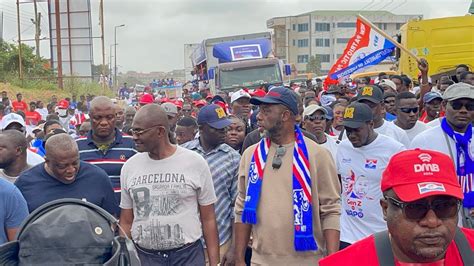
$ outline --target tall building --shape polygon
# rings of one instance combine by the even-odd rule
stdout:
[[[294,64],[299,73],[306,73],[306,65],[312,55],[319,57],[321,64],[321,74],[327,74],[331,67],[343,52],[349,40],[353,35],[355,31],[357,15],[361,14],[381,29],[390,35],[395,36],[402,25],[411,19],[422,17],[422,15],[396,15],[386,11],[313,11],[294,16],[280,17],[271,18],[267,22],[267,28],[272,29],[273,33],[272,39],[275,56],[290,64]]]

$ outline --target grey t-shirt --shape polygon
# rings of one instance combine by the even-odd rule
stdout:
[[[164,250],[178,248],[188,243],[194,242],[202,237],[202,229],[199,214],[199,205],[206,206],[216,202],[216,198],[211,175],[209,168],[203,157],[194,152],[178,146],[176,152],[170,157],[160,160],[154,160],[150,158],[148,153],[139,153],[130,158],[123,166],[121,174],[121,199],[120,208],[125,209],[133,209],[134,219],[131,230],[133,240],[141,247],[154,250]]]

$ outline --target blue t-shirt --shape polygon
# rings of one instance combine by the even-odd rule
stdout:
[[[18,228],[24,220],[28,215],[28,211],[27,204],[17,187],[16,187],[11,183],[1,178],[0,179],[0,228],[1,226],[0,235],[0,244],[8,242],[7,234],[6,233],[6,229]]]
[[[113,215],[119,216],[119,210],[117,201],[116,201],[110,180],[105,172],[101,168],[82,161],[81,160],[79,169],[74,182],[70,184],[65,184],[48,174],[45,169],[45,163],[39,164],[32,168],[22,173],[16,181],[15,184],[23,195],[27,203],[29,211],[32,212],[39,207],[44,204],[58,199],[69,198],[81,199],[94,204],[104,209]]]

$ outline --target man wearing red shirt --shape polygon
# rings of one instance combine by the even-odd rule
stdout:
[[[35,112],[36,106],[36,102],[32,101],[34,102],[30,102],[30,107],[29,111],[26,111],[25,114],[25,119],[26,125],[31,126],[36,126],[42,118],[41,114],[36,111]]]
[[[17,96],[17,101],[13,101],[12,104],[13,109],[15,112],[20,111],[26,112],[28,108],[28,106],[26,102],[22,101],[22,95],[21,93],[17,93],[16,98]]]
[[[384,197],[380,202],[383,210],[383,216],[387,223],[388,232],[377,233],[377,240],[382,235],[386,236],[387,248],[377,250],[374,235],[368,237],[355,243],[347,248],[327,257],[319,262],[321,266],[360,265],[368,266],[377,265],[413,266],[417,265],[430,266],[448,266],[473,265],[474,229],[457,228],[458,220],[458,214],[463,196],[461,188],[457,180],[456,173],[452,162],[448,156],[437,151],[415,149],[401,152],[392,157],[383,175],[381,186]],[[464,241],[454,240],[455,236],[460,236]],[[381,250],[388,251],[383,253],[386,256],[378,256]],[[386,260],[393,255],[393,259]]]

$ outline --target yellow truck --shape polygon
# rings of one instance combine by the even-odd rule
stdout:
[[[464,16],[433,19],[412,20],[405,24],[400,29],[399,42],[410,50],[419,57],[426,58],[429,63],[429,74],[435,81],[442,75],[446,75],[453,76],[456,65],[465,64],[469,66],[471,70],[474,68],[474,15],[468,15]],[[398,66],[398,72],[405,74],[415,79],[419,73],[417,66],[416,60],[403,51],[398,53],[399,57]]]

